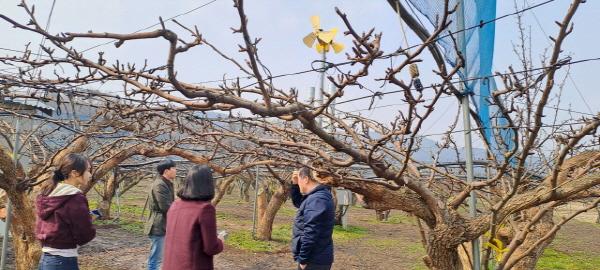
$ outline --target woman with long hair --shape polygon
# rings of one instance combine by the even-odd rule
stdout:
[[[86,197],[78,187],[88,184],[91,178],[91,163],[89,159],[81,155],[72,153],[65,156],[61,161],[52,178],[42,190],[36,201],[37,218],[36,223],[36,237],[42,244],[42,256],[40,262],[39,270],[78,270],[78,247],[87,243],[95,237],[96,232],[92,222]]]
[[[204,165],[192,167],[176,195],[181,199],[175,201],[168,210],[163,265],[163,270],[187,270],[214,269],[213,256],[223,251],[223,235],[217,235],[216,218],[216,211],[210,200],[214,199],[215,186],[210,167]]]

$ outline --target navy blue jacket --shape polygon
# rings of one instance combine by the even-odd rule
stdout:
[[[298,208],[294,223],[292,243],[291,249],[294,257],[294,260],[301,264],[313,263],[312,264],[328,265],[333,263],[334,253],[332,236],[335,219],[335,208],[332,195],[329,187],[320,185],[314,188],[311,192],[304,196],[300,192],[298,185],[292,185],[291,195],[294,206]]]

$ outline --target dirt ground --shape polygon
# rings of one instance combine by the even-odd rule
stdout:
[[[420,258],[425,254],[420,244],[417,228],[413,223],[413,218],[396,214],[392,215],[389,223],[379,223],[374,220],[374,211],[358,208],[350,208],[349,224],[365,228],[367,232],[361,238],[339,241],[335,243],[335,261],[333,269],[425,269]],[[92,242],[81,249],[80,263],[83,269],[97,270],[102,269],[144,269],[145,262],[149,246],[149,240],[143,235],[124,230],[115,225],[101,225],[98,229],[98,235]],[[224,252],[215,257],[216,269],[294,269],[295,265],[286,243],[281,245],[285,247],[276,252],[253,252],[242,250],[226,244]],[[225,200],[216,208],[219,213],[218,228],[230,231],[243,230],[252,231],[252,203],[239,203],[232,200]],[[293,217],[293,210],[288,202],[276,219],[276,225],[291,224]]]
[[[426,269],[421,259],[424,253],[414,218],[393,211],[388,222],[377,222],[373,211],[352,206],[349,211],[349,224],[363,228],[367,231],[362,237],[335,241],[335,261],[333,269]],[[82,269],[98,270],[103,269],[144,269],[149,242],[145,236],[125,230],[114,225],[104,225],[99,227],[97,238],[81,250],[81,259]],[[273,252],[253,252],[240,249],[227,244],[224,252],[215,257],[216,269],[296,269],[287,244],[282,244],[283,248]],[[579,221],[575,221],[565,225],[558,235],[553,248],[563,252],[578,252],[594,250],[600,254],[600,244],[597,240],[600,235],[600,225]],[[232,195],[225,198],[217,208],[219,229],[224,229],[230,231],[252,231],[252,203],[242,202]],[[288,201],[276,218],[275,227],[292,223],[294,209]]]
[[[394,211],[387,222],[376,222],[374,211],[352,206],[348,212],[350,225],[362,229],[362,234],[335,240],[335,261],[333,269],[382,269],[417,270],[426,269],[421,258],[425,255],[414,218]],[[120,199],[121,210],[120,219],[135,225],[123,227],[123,223],[103,222],[97,225],[97,237],[91,242],[80,249],[80,264],[82,270],[144,270],[149,246],[149,239],[141,233],[140,213],[144,203],[146,187],[142,186],[131,191]],[[215,258],[216,269],[296,269],[286,240],[272,243],[278,247],[266,252],[254,252],[234,246],[231,242],[226,242],[225,250]],[[566,224],[560,231],[551,247],[560,252],[578,254],[583,253],[600,257],[600,225],[593,224],[595,211],[591,212],[580,219]],[[245,233],[249,235],[252,230],[252,202],[240,201],[239,196],[235,194],[227,195],[217,207],[217,213],[219,230],[224,229],[230,232],[230,238],[233,233]],[[288,229],[292,222],[295,211],[289,200],[277,215],[274,227]],[[574,205],[574,209],[563,208],[557,211],[556,218],[579,207]],[[12,255],[9,250],[8,270],[15,268],[11,265]],[[90,205],[94,207],[95,200],[94,195],[89,194]]]

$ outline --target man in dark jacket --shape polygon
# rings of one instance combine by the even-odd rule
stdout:
[[[159,270],[161,265],[163,254],[162,250],[166,231],[166,223],[167,213],[171,204],[174,200],[174,189],[172,181],[176,178],[176,172],[175,163],[171,160],[167,159],[158,164],[157,169],[159,175],[152,185],[148,198],[148,205],[150,213],[148,218],[145,224],[144,233],[150,237],[151,241],[151,249],[148,261],[148,270]]]
[[[329,270],[333,263],[334,254],[332,237],[335,215],[335,209],[332,195],[329,187],[319,184],[313,177],[309,168],[303,167],[298,172],[294,172],[292,179],[293,182],[291,195],[294,206],[298,208],[294,223],[293,230],[292,246],[291,247],[294,259],[299,264],[297,269],[308,270]]]

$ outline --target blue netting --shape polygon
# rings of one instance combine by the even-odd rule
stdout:
[[[466,72],[459,72],[460,79],[465,81],[465,87],[471,94],[472,101],[479,116],[486,140],[495,154],[500,155],[508,149],[512,148],[511,143],[511,134],[509,130],[493,128],[508,125],[506,119],[502,117],[497,107],[490,104],[490,94],[496,87],[492,74],[492,66],[494,49],[495,23],[481,23],[493,20],[496,15],[496,0],[463,0],[464,28],[458,26],[456,17],[461,12],[455,12],[449,16],[450,24],[448,30],[455,33],[464,29],[470,29],[465,32],[465,51],[461,53],[466,59]],[[445,11],[444,0],[407,0],[435,26]],[[443,50],[446,61],[452,66],[456,66],[457,58],[454,43],[451,37],[444,37],[437,42]],[[449,0],[449,10],[457,5],[458,0]],[[452,35],[457,38],[458,33]],[[472,78],[483,78],[474,80]]]

